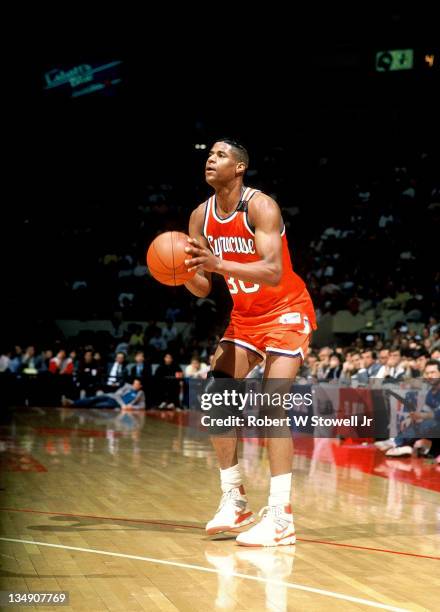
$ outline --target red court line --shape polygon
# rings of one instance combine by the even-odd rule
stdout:
[[[400,555],[416,557],[431,559],[440,561],[440,557],[433,556],[414,553],[402,551],[398,551],[387,549],[368,547],[357,545],[348,544],[326,541],[317,540],[311,539],[299,538],[295,538],[299,541],[324,544],[342,547],[346,547],[375,552],[381,552]]]
[[[120,517],[112,517],[84,514],[78,514],[58,512],[41,511],[30,509],[26,509],[4,508],[0,507],[0,511],[21,512],[41,514],[56,516],[63,516],[75,518],[88,518],[106,520],[124,521],[126,522],[139,523],[154,524],[162,526],[167,526],[183,528],[198,529],[205,529],[202,527],[191,525],[184,525],[144,519],[135,519]]]
[[[33,456],[26,452],[15,449],[7,451],[0,459],[0,466],[4,471],[23,472],[47,472],[47,468],[33,457]]]
[[[104,520],[122,521],[136,523],[142,523],[162,526],[204,530],[204,527],[200,527],[195,525],[184,525],[152,520],[142,519],[134,519],[122,517],[113,517],[84,514],[78,514],[58,512],[40,511],[32,509],[27,509],[0,507],[0,511],[7,512],[21,512],[55,516],[64,516],[74,518],[90,518]],[[440,560],[440,557],[409,552],[369,547],[358,545],[348,544],[326,541],[304,538],[297,538],[297,541],[312,543],[316,543],[349,548],[374,552],[380,552],[405,556],[409,556],[436,560]]]

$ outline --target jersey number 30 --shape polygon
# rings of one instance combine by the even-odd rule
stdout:
[[[258,284],[253,284],[250,286],[246,286],[246,284],[241,280],[236,281],[233,277],[227,277],[227,281],[231,295],[237,294],[240,290],[245,293],[253,293],[258,291],[261,286]],[[237,285],[238,282],[238,287]]]

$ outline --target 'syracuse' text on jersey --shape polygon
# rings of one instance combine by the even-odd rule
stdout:
[[[282,323],[303,326],[303,319],[305,315],[313,328],[316,329],[316,320],[312,302],[303,280],[293,270],[284,226],[281,232],[282,246],[282,278],[276,287],[239,280],[231,276],[225,277],[234,304],[230,321],[241,326],[270,325],[277,318]],[[244,189],[241,200],[235,211],[223,219],[218,215],[215,196],[210,197],[206,203],[203,233],[213,253],[221,259],[244,263],[249,263],[261,260],[256,250],[254,229],[250,225],[248,217],[248,202],[259,191],[248,187]]]

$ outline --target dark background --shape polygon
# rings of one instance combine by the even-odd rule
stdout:
[[[338,12],[317,10],[313,16],[255,13],[257,25],[220,7],[209,7],[217,12],[200,27],[193,25],[194,14],[184,15],[188,25],[179,27],[180,15],[171,9],[170,16],[122,22],[94,29],[85,19],[73,35],[52,26],[22,42],[29,45],[11,69],[8,96],[12,111],[4,116],[5,127],[13,136],[7,150],[7,181],[12,186],[4,206],[2,286],[2,335],[10,341],[39,325],[42,329],[56,318],[81,316],[59,299],[65,280],[74,278],[81,259],[92,263],[103,249],[117,245],[143,254],[149,242],[133,227],[133,213],[145,197],[148,184],[172,184],[179,212],[174,225],[184,230],[190,210],[208,194],[202,175],[206,152],[194,150],[194,143],[209,143],[220,135],[232,135],[242,139],[251,151],[251,167],[258,168],[262,187],[271,192],[271,178],[278,172],[283,178],[276,191],[284,205],[300,205],[302,226],[323,228],[350,205],[349,193],[336,196],[313,184],[318,158],[328,156],[332,161],[332,179],[350,185],[351,177],[368,179],[371,169],[405,161],[425,150],[436,160],[439,138],[439,58],[432,14],[424,10],[364,9]],[[105,62],[122,59],[122,83],[109,91],[74,99],[44,90],[43,74],[54,66],[67,68],[85,62]],[[377,50],[414,47],[417,61],[413,71],[379,74],[374,72],[374,55]],[[422,61],[427,52],[436,53],[436,65],[430,71]],[[84,240],[71,240],[72,231],[89,228]],[[423,264],[420,273],[428,276],[432,272]],[[89,316],[105,316],[91,308]],[[303,264],[299,254],[297,267],[301,273]],[[301,248],[300,227],[295,235]],[[418,218],[416,233],[424,226]]]

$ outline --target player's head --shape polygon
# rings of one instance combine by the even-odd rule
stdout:
[[[220,187],[238,179],[242,180],[249,165],[249,156],[247,151],[243,144],[236,140],[229,138],[223,138],[216,141],[210,149],[206,163],[205,170],[205,177],[208,184],[215,188]]]

